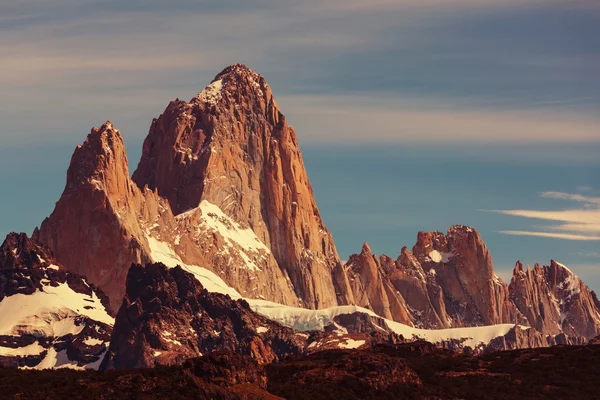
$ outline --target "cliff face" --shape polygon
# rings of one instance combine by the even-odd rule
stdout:
[[[507,285],[494,273],[491,256],[485,244],[478,233],[474,229],[464,226],[452,226],[444,236],[441,232],[426,233],[419,233],[416,244],[413,248],[413,253],[426,271],[430,271],[435,274],[436,283],[443,289],[446,306],[446,311],[454,320],[453,326],[489,325],[503,323],[514,323],[520,321],[522,317],[514,305],[510,302]]]
[[[396,290],[387,278],[380,262],[371,252],[369,245],[365,243],[360,254],[351,256],[345,267],[348,273],[349,279],[356,305],[369,309],[381,316],[388,319],[397,321],[408,325],[412,325],[412,319],[410,318],[406,303],[400,292]]]
[[[351,280],[358,304],[389,318],[389,301],[381,295],[388,293],[387,288],[391,284],[407,312],[406,320],[396,317],[403,312],[392,313],[392,319],[405,323],[410,320],[414,326],[432,329],[489,325],[513,323],[534,329],[518,329],[510,336],[503,337],[497,347],[505,349],[563,344],[580,344],[598,335],[600,328],[600,308],[596,294],[565,266],[553,260],[549,266],[524,269],[521,263],[517,262],[509,287],[494,273],[491,257],[479,234],[472,228],[464,226],[454,226],[449,229],[447,235],[440,232],[419,232],[416,244],[410,252],[405,246],[397,260],[381,254],[379,261],[372,255],[368,246],[364,246],[361,254],[351,256],[348,265],[350,271],[363,271],[356,279],[356,272],[350,272]],[[363,285],[362,280],[370,284]]]
[[[99,128],[94,128],[83,143],[75,149],[68,169],[66,187],[53,212],[34,233],[33,238],[50,247],[56,255],[57,260],[74,272],[87,276],[90,281],[97,285],[109,296],[112,308],[118,310],[124,291],[125,278],[130,264],[150,261],[148,245],[145,236],[146,221],[160,220],[161,210],[168,209],[168,204],[150,191],[141,192],[130,180],[124,143],[120,134],[109,121]],[[159,221],[166,224],[170,221]]]
[[[153,124],[143,146],[143,154],[132,181],[129,177],[125,148],[119,132],[108,122],[100,128],[94,128],[84,143],[75,150],[67,175],[67,185],[51,216],[34,233],[34,237],[54,250],[59,260],[73,270],[86,275],[110,295],[112,307],[117,308],[124,293],[126,272],[131,264],[159,261],[201,266],[220,274],[227,284],[249,298],[263,298],[285,304],[311,308],[353,303],[353,299],[346,273],[340,263],[331,235],[323,225],[302,160],[294,130],[286,123],[265,80],[244,66],[237,65],[226,68],[206,89],[189,102],[173,101]]]
[[[563,333],[573,337],[581,337],[590,339],[600,334],[600,308],[596,294],[587,287],[576,275],[563,265],[551,259],[550,266],[541,266],[537,263],[533,269],[528,266],[524,269],[522,263],[517,262],[510,285],[510,298],[527,318],[530,324],[537,330],[549,335],[555,335]]]
[[[385,255],[380,256],[382,264],[386,265],[387,276],[393,286],[404,298],[410,310],[410,314],[416,326],[429,328],[449,328],[452,324],[452,319],[446,311],[443,289],[436,282],[435,270],[425,271],[417,259],[407,248],[403,247],[400,255],[396,261]]]
[[[332,237],[323,224],[305,169],[295,133],[281,113],[270,88],[264,78],[242,65],[232,65],[218,74],[211,84],[190,102],[180,101],[171,102],[162,115],[153,121],[149,134],[144,143],[142,157],[133,178],[140,188],[147,186],[168,200],[176,215],[198,207],[204,201],[211,203],[243,227],[249,227],[273,255],[272,267],[291,280],[295,295],[304,307],[317,308],[353,302],[344,277],[332,279],[332,271],[339,266],[339,259]]]
[[[405,246],[396,261],[385,255],[380,256],[379,261],[368,251],[364,248],[360,255],[350,256],[350,265],[362,265],[360,271],[377,271],[368,276],[363,272],[363,280],[370,283],[369,288],[354,288],[355,299],[360,299],[363,295],[363,303],[367,304],[366,296],[375,300],[371,309],[385,313],[389,306],[382,295],[391,293],[393,298],[402,306],[391,317],[406,324],[408,320],[418,327],[437,328],[489,325],[508,323],[525,322],[525,319],[510,300],[507,286],[494,272],[490,254],[478,233],[474,229],[463,226],[452,226],[446,235],[440,232],[419,232],[416,243],[411,253]]]

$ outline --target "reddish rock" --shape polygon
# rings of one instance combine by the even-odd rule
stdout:
[[[340,262],[331,235],[323,225],[303,163],[294,131],[285,121],[265,80],[244,66],[236,65],[226,68],[209,86],[190,102],[173,101],[153,124],[144,145],[142,157],[133,177],[137,185],[129,178],[125,148],[119,132],[108,122],[100,128],[94,128],[84,143],[75,150],[67,175],[67,185],[53,212],[34,233],[34,237],[51,248],[61,262],[76,272],[84,274],[108,294],[113,308],[117,309],[124,293],[126,274],[130,264],[169,260],[171,267],[182,263],[211,269],[246,298],[262,298],[285,304],[312,308],[352,303],[353,299],[347,276]]]
[[[433,329],[447,328],[451,326],[452,319],[447,314],[442,290],[435,280],[435,270],[424,271],[417,259],[410,253],[406,247],[403,247],[400,256],[393,265],[393,268],[388,268],[388,277],[392,284],[402,295],[411,311],[414,321],[417,326]]]
[[[402,296],[392,285],[386,275],[378,259],[371,252],[369,245],[365,243],[360,254],[351,256],[345,267],[348,273],[356,305],[372,310],[377,314],[385,318],[403,323],[408,325],[412,325],[406,305]]]
[[[298,334],[292,329],[283,327],[253,312],[244,300],[236,301],[225,295],[207,292],[193,275],[178,267],[169,269],[161,264],[148,264],[144,267],[134,264],[128,272],[126,295],[117,315],[110,346],[102,368],[133,368],[177,364],[187,359],[222,350],[248,355],[260,363],[268,363],[288,354],[296,354],[302,352],[308,335]]]
[[[446,236],[439,232],[427,233],[419,233],[416,244],[413,248],[413,252],[425,271],[434,269],[436,282],[443,290],[446,306],[446,311],[454,321],[452,326],[465,326],[488,325],[504,323],[514,323],[524,320],[514,304],[510,303],[507,285],[494,273],[491,255],[480,236],[474,229],[464,226],[452,226]]]
[[[150,191],[142,192],[130,180],[124,143],[120,134],[109,121],[100,127],[93,129],[83,144],[75,149],[67,174],[66,187],[53,212],[34,233],[32,237],[53,249],[58,261],[74,272],[87,276],[90,281],[100,287],[110,297],[112,309],[118,309],[124,293],[124,287],[127,270],[131,264],[150,261],[148,248],[140,220],[149,219],[158,214],[158,207],[169,207]]]
[[[295,132],[281,113],[270,88],[264,78],[242,65],[232,65],[218,74],[210,85],[190,102],[180,101],[171,102],[161,116],[153,121],[149,134],[144,143],[142,157],[133,178],[140,188],[147,186],[168,200],[176,215],[198,207],[202,201],[208,201],[244,227],[250,227],[256,235],[270,250],[275,258],[271,271],[279,270],[291,280],[295,294],[305,307],[316,308],[352,303],[351,293],[343,276],[332,277],[334,270],[339,274],[340,261],[331,235],[324,226],[304,167]],[[291,297],[284,302],[291,303]]]
[[[596,295],[572,272],[565,266],[551,259],[550,266],[541,266],[537,263],[532,270],[529,266],[525,269],[520,261],[516,264],[510,284],[510,298],[527,318],[529,323],[537,330],[544,334],[553,336],[563,333],[572,337],[582,337],[588,340],[600,334],[600,309]]]

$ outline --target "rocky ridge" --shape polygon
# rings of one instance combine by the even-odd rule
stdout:
[[[600,304],[595,293],[588,288],[574,273],[565,266],[552,259],[549,266],[541,266],[537,263],[532,270],[528,265],[525,269],[520,261],[516,264],[510,284],[509,289],[511,300],[536,330],[551,335],[565,334],[569,336],[590,339],[600,334]]]
[[[553,260],[550,266],[524,269],[522,264],[518,261],[509,286],[494,273],[491,256],[480,236],[473,228],[462,226],[452,226],[446,235],[440,232],[418,232],[417,241],[411,252],[405,246],[396,260],[384,255],[378,258],[371,254],[367,243],[359,255],[352,255],[345,268],[376,271],[370,274],[378,278],[369,280],[383,286],[390,286],[403,298],[408,318],[415,326],[439,329],[509,323],[533,327],[536,333],[517,330],[513,342],[535,345],[551,345],[557,343],[582,343],[600,334],[600,307],[596,295],[574,274],[565,266]],[[387,301],[372,296],[359,305],[379,313],[387,307]]]
[[[88,283],[84,278],[68,270],[57,262],[50,249],[30,239],[24,234],[10,233],[0,248],[0,365],[39,369],[46,368],[97,368],[105,354],[111,336],[114,320],[109,314],[108,300],[104,293]]]

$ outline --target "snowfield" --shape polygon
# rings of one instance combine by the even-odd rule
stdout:
[[[79,335],[85,327],[85,323],[80,322],[82,316],[113,326],[114,318],[110,316],[94,292],[91,296],[75,292],[66,283],[62,283],[57,286],[44,285],[42,289],[30,294],[17,294],[6,297],[0,302],[0,335],[13,336],[32,335],[39,338],[49,338],[58,342],[68,335]],[[44,359],[32,369],[38,369],[67,367],[80,369],[97,368],[102,360],[83,366],[78,366],[76,362],[69,360],[65,351],[56,352],[54,347],[45,348],[37,341],[29,345],[15,348],[9,347],[0,347],[0,356],[18,357],[39,355],[46,351]],[[107,348],[109,343],[94,338],[87,338],[83,341],[89,345],[104,344]]]
[[[264,300],[244,298],[249,304],[253,311],[285,326],[301,331],[322,330],[328,325],[334,323],[333,319],[339,315],[358,312],[382,318],[370,310],[358,306],[350,305],[333,307],[325,309],[314,310],[288,306]],[[414,328],[397,322],[385,319],[385,322],[390,330],[407,338],[419,338],[435,343],[452,339],[464,339],[463,345],[474,347],[482,343],[487,345],[494,337],[503,336],[513,328],[514,324],[502,324],[489,326],[432,330]],[[241,295],[234,289],[230,287],[218,276],[211,271],[203,267],[186,265],[168,244],[159,241],[149,236],[148,239],[151,249],[151,257],[156,262],[161,262],[171,268],[178,266],[191,273],[196,277],[208,291],[229,295],[234,299],[242,299]]]

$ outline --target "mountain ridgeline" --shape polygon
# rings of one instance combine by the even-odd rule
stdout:
[[[264,78],[242,64],[227,67],[193,99],[171,101],[161,115],[152,122],[137,169],[130,176],[125,146],[120,133],[109,121],[93,130],[72,155],[64,191],[51,214],[34,230],[32,243],[38,243],[45,259],[50,251],[56,262],[107,295],[106,310],[118,310],[111,342],[104,363],[105,367],[134,367],[167,364],[221,349],[239,351],[265,363],[281,357],[339,345],[349,347],[409,340],[391,326],[397,323],[412,329],[442,329],[512,325],[485,343],[487,350],[583,343],[600,334],[600,304],[595,294],[565,266],[552,260],[550,266],[530,268],[517,263],[509,286],[494,273],[492,258],[480,235],[473,228],[457,225],[443,232],[419,232],[411,251],[405,246],[397,258],[373,254],[368,244],[342,264],[330,232],[326,229],[313,195],[294,129],[288,124]],[[335,309],[337,314],[317,332],[288,321],[285,315],[268,314],[274,303],[291,310]],[[438,343],[447,348],[465,348],[466,338],[450,334]],[[6,260],[3,267],[16,268]],[[101,328],[112,332],[112,324]]]

